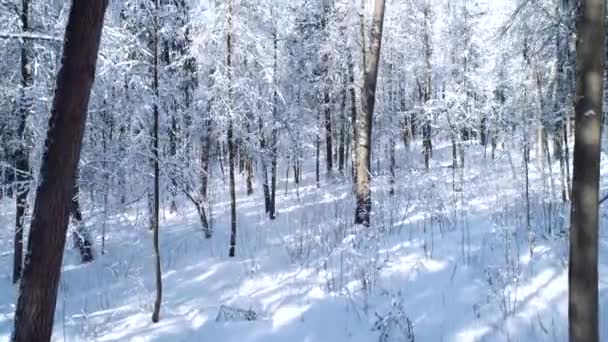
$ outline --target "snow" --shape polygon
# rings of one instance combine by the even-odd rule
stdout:
[[[416,341],[562,341],[567,335],[567,238],[542,234],[547,217],[541,210],[542,180],[532,167],[532,216],[536,239],[530,255],[524,217],[522,159],[515,151],[510,151],[516,170],[516,180],[504,149],[498,149],[496,162],[477,145],[468,145],[462,192],[453,192],[452,175],[449,145],[437,144],[429,174],[421,170],[421,154],[399,150],[400,159],[417,158],[415,164],[402,161],[397,165],[418,165],[414,169],[399,168],[395,198],[384,192],[387,176],[379,174],[374,180],[374,230],[351,225],[354,205],[350,181],[337,175],[315,188],[314,163],[311,157],[298,192],[291,182],[286,194],[283,178],[278,183],[278,218],[273,222],[264,218],[261,184],[255,184],[255,195],[245,195],[245,180],[238,178],[238,217],[237,258],[228,258],[229,208],[226,186],[219,182],[213,239],[204,239],[195,210],[184,200],[178,214],[161,214],[161,250],[164,294],[159,324],[151,323],[154,286],[151,237],[141,213],[145,211],[145,202],[109,220],[105,255],[98,254],[94,264],[80,265],[77,251],[67,246],[55,319],[53,341],[203,341],[252,342],[377,341],[381,332],[373,328],[381,315],[411,320]],[[1,202],[0,261],[0,341],[10,339],[16,291],[11,284],[13,203],[6,199]],[[258,320],[215,321],[221,305],[256,311]],[[602,311],[606,303],[607,235],[601,231],[600,304]],[[552,227],[567,226],[567,206],[557,210]],[[388,341],[406,341],[404,332],[394,328]],[[606,320],[602,317],[601,336],[608,336]]]

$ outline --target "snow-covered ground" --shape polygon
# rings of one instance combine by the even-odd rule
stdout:
[[[386,175],[378,175],[374,181],[374,224],[370,230],[352,225],[354,203],[349,180],[336,175],[316,188],[314,181],[314,159],[306,166],[303,183],[297,192],[291,179],[286,193],[284,179],[278,181],[277,220],[265,220],[261,184],[255,183],[255,195],[247,196],[244,191],[244,178],[238,180],[238,223],[237,258],[228,258],[229,218],[226,185],[217,182],[213,239],[205,239],[193,207],[182,201],[178,215],[163,211],[161,223],[161,245],[164,292],[160,322],[154,325],[150,319],[155,291],[153,273],[151,233],[145,227],[145,202],[131,207],[128,213],[113,216],[107,226],[106,252],[91,264],[81,265],[76,250],[67,247],[55,315],[54,341],[224,341],[229,342],[406,341],[410,322],[416,341],[565,341],[567,329],[567,237],[559,233],[569,225],[559,193],[559,177],[555,177],[555,201],[543,200],[552,189],[548,179],[544,187],[536,161],[531,164],[533,246],[531,255],[525,218],[524,181],[521,155],[511,147],[499,148],[494,162],[477,144],[468,147],[463,181],[453,185],[449,145],[437,145],[430,173],[422,170],[419,152],[401,153],[395,197],[388,196]],[[0,341],[9,340],[16,293],[11,283],[13,210],[7,199],[0,205]],[[606,231],[601,229],[600,290],[602,313],[608,303],[606,274],[608,263]],[[256,320],[216,320],[222,306],[256,311]],[[100,233],[98,215],[86,210],[86,221]],[[602,337],[608,338],[606,315],[602,315]],[[556,176],[560,166],[552,166]],[[601,173],[608,173],[605,162]]]

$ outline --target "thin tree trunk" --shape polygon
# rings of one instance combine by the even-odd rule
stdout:
[[[79,184],[78,175],[77,173],[73,188],[73,194],[70,209],[70,214],[75,227],[73,232],[75,245],[79,250],[82,263],[87,263],[93,261],[94,257],[91,238],[83,220],[79,200]]]
[[[201,177],[201,194],[204,201],[208,203],[208,188],[210,168],[210,158],[213,145],[212,142],[213,125],[212,116],[212,110],[213,98],[211,95],[207,104],[207,111],[203,129],[203,133],[201,139],[201,166],[202,170]],[[209,77],[209,89],[213,89],[214,84],[215,68],[211,69]]]
[[[346,127],[347,123],[346,110],[347,88],[347,81],[344,77],[344,83],[342,93],[342,102],[341,106],[339,138],[338,157],[338,169],[340,174],[344,174],[345,157],[346,141]]]
[[[278,147],[278,130],[276,125],[278,118],[278,62],[278,44],[277,29],[274,22],[274,17],[273,20],[273,104],[272,111],[273,121],[271,143],[272,141],[271,170],[270,209],[269,216],[273,221],[276,217],[276,197],[277,169]]]
[[[351,115],[352,137],[351,159],[352,165],[352,172],[353,192],[356,191],[357,177],[357,168],[356,164],[358,159],[356,154],[357,152],[356,144],[357,142],[357,109],[356,99],[355,82],[354,63],[352,53],[349,53],[349,79],[350,101]]]
[[[228,14],[227,19],[228,23],[227,42],[227,62],[228,84],[229,118],[227,134],[229,162],[229,187],[231,203],[231,229],[230,242],[229,257],[235,257],[237,220],[236,216],[235,171],[235,143],[233,133],[232,103],[233,99],[232,78],[232,51],[233,5],[232,0],[228,0]]]
[[[158,73],[159,63],[159,41],[160,19],[160,5],[159,0],[155,0],[155,9],[153,41],[153,87],[155,94],[155,101],[153,105],[153,120],[152,143],[152,161],[154,173],[154,185],[153,208],[152,225],[153,223],[153,242],[155,265],[156,295],[152,317],[152,321],[155,323],[159,321],[160,310],[162,299],[162,280],[159,241],[159,231],[160,191],[159,148],[159,114],[158,101],[160,100],[159,91],[159,77]]]
[[[320,133],[321,128],[320,123],[320,115],[318,109],[317,111],[317,116],[316,118],[317,128],[315,145],[316,151],[316,165],[315,163],[316,169],[315,167],[316,184],[317,188],[320,188],[320,146],[321,142]]]
[[[23,232],[27,207],[27,200],[30,189],[30,161],[29,133],[27,122],[31,108],[31,102],[28,95],[32,84],[32,63],[29,48],[32,43],[28,40],[23,40],[21,48],[21,87],[17,136],[19,140],[16,151],[14,152],[15,168],[16,192],[16,210],[14,244],[13,283],[17,283],[20,279],[23,265]],[[26,33],[30,31],[30,0],[21,0],[21,18],[22,32]]]
[[[270,215],[271,202],[269,182],[268,179],[268,170],[267,163],[268,153],[266,144],[266,140],[264,135],[262,118],[260,116],[258,119],[259,126],[260,142],[261,157],[262,173],[262,184],[264,196],[265,210],[266,215]]]
[[[384,0],[376,0],[375,4],[371,30],[371,45],[366,60],[364,76],[363,93],[361,97],[362,102],[360,118],[358,118],[357,143],[357,180],[356,195],[355,224],[361,224],[365,226],[369,226],[372,206],[370,185],[371,181],[371,140],[373,116],[375,100],[376,86],[380,56],[385,4]]]
[[[598,306],[598,228],[600,160],[601,148],[601,122],[603,93],[605,0],[578,0],[576,27],[577,35],[575,116],[575,136],[570,239],[569,278],[569,336],[571,342],[599,342]]]
[[[270,194],[270,211],[269,216],[273,221],[276,217],[276,204],[277,170],[277,152],[278,154],[277,145],[277,136],[276,129],[273,129],[273,143],[271,165],[271,182],[270,187],[271,185]]]
[[[328,177],[330,175],[333,169],[333,159],[332,155],[333,151],[332,142],[332,135],[331,112],[330,106],[331,102],[329,92],[326,86],[324,97],[324,119],[325,131],[326,153],[326,165]]]
[[[431,42],[430,21],[431,9],[428,3],[424,11],[425,21],[424,41],[426,64],[426,69],[424,89],[424,100],[425,104],[430,100],[432,91],[431,76],[431,63],[432,51]],[[428,113],[425,113],[425,120],[423,130],[423,136],[424,158],[426,171],[430,169],[430,158],[432,158],[432,143],[431,120]]]
[[[69,210],[85,125],[90,92],[95,76],[95,70],[105,11],[107,4],[107,0],[89,0],[87,1],[73,1],[71,8],[65,34],[62,62],[57,76],[56,87],[40,174],[41,181],[37,191],[22,278],[19,288],[12,341],[17,342],[51,341],[56,301],[69,216]]]
[[[254,193],[253,186],[253,168],[252,159],[250,155],[248,155],[246,159],[245,165],[246,173],[246,179],[247,195],[251,195]]]

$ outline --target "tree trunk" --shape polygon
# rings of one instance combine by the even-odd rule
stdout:
[[[356,154],[357,152],[356,144],[357,142],[357,112],[356,97],[355,84],[354,63],[352,53],[349,53],[349,77],[350,103],[351,110],[352,142],[351,154],[352,170],[352,174],[353,190],[356,191],[357,177],[357,168],[356,164],[358,159]]]
[[[575,137],[570,237],[569,280],[569,333],[571,342],[599,342],[598,309],[598,212],[601,140],[601,120],[603,95],[605,2],[601,0],[579,0],[576,19],[577,52],[576,56]]]
[[[162,298],[162,280],[159,241],[159,220],[160,194],[159,145],[159,114],[158,101],[160,100],[159,91],[159,76],[158,72],[159,64],[159,60],[160,12],[160,5],[159,0],[155,0],[155,9],[153,41],[153,87],[155,94],[155,101],[153,105],[152,157],[152,161],[154,173],[153,215],[151,220],[153,225],[153,241],[155,265],[156,295],[152,317],[152,321],[155,323],[159,321],[159,317]]]
[[[424,43],[426,63],[426,71],[423,91],[425,104],[430,100],[432,91],[431,76],[432,69],[431,62],[432,53],[430,21],[431,9],[428,4],[424,11],[425,22]],[[425,120],[423,130],[423,143],[425,167],[428,171],[430,167],[430,158],[432,158],[432,143],[431,120],[430,115],[425,112]]]
[[[250,155],[248,155],[245,163],[246,175],[246,179],[247,195],[251,195],[254,193],[253,186],[253,164],[252,159]]]
[[[271,173],[270,206],[269,218],[273,220],[276,218],[276,193],[277,171],[278,145],[278,131],[277,127],[278,115],[278,83],[277,79],[278,63],[278,44],[277,29],[274,22],[274,17],[273,20],[273,103],[272,112],[273,120],[271,141],[272,145],[271,160]]]
[[[262,118],[260,116],[258,119],[259,126],[260,142],[261,157],[262,173],[262,184],[264,196],[265,210],[266,215],[270,215],[271,202],[269,182],[268,181],[268,170],[267,161],[268,155],[265,136],[264,135]]]
[[[27,40],[23,40],[21,48],[21,100],[19,106],[19,112],[17,134],[19,140],[16,151],[14,151],[16,190],[16,210],[14,244],[13,283],[17,283],[20,278],[23,265],[23,232],[25,217],[27,209],[27,200],[30,189],[30,160],[29,131],[27,124],[27,120],[29,116],[31,108],[31,101],[27,95],[32,84],[32,64],[29,48],[32,43]],[[30,13],[30,0],[22,0],[21,16],[22,32],[26,33],[30,31],[30,25],[29,21]]]
[[[208,203],[208,187],[210,168],[210,158],[213,145],[212,142],[213,125],[212,118],[212,111],[213,97],[208,98],[206,118],[204,123],[203,132],[201,139],[201,166],[202,170],[201,179],[202,186],[201,187],[201,194],[204,201]],[[211,69],[209,77],[209,89],[213,89],[214,82],[215,68]]]
[[[385,0],[375,0],[375,4],[371,30],[371,44],[366,60],[364,75],[363,93],[361,97],[361,112],[358,120],[357,141],[357,176],[356,199],[357,203],[355,213],[355,224],[370,225],[371,207],[372,207],[370,183],[371,179],[370,173],[371,167],[371,138],[376,86],[380,56],[384,14],[385,4]]]
[[[347,87],[347,81],[344,77],[344,83],[342,93],[342,101],[340,115],[339,145],[338,150],[338,169],[340,174],[344,175],[345,156],[346,142],[346,126],[347,122],[346,111]]]
[[[232,59],[232,35],[233,21],[232,23],[233,4],[232,0],[228,0],[228,12],[227,19],[228,23],[227,42],[227,59],[228,93],[229,119],[227,133],[229,168],[229,186],[231,205],[231,231],[230,240],[229,257],[235,257],[237,220],[236,216],[235,171],[235,158],[236,148],[233,133],[232,102],[233,100],[232,75],[231,63]]]
[[[272,154],[271,165],[271,172],[270,207],[269,217],[273,220],[276,218],[276,200],[277,166],[277,136],[276,129],[273,128],[272,138],[273,142]]]
[[[56,301],[69,216],[69,210],[85,125],[90,92],[95,76],[95,70],[105,11],[107,4],[107,0],[95,0],[81,1],[77,0],[72,3],[65,35],[62,62],[57,76],[56,87],[40,174],[40,183],[37,191],[26,255],[15,315],[15,325],[12,342],[26,342],[47,341],[51,339]]]
[[[333,160],[332,153],[333,155],[332,138],[331,110],[330,107],[331,102],[328,88],[327,85],[324,94],[324,121],[325,129],[326,151],[326,161],[327,175],[330,176],[333,169]]]
[[[94,257],[93,252],[92,243],[89,232],[87,229],[83,220],[79,202],[79,184],[78,175],[76,175],[73,187],[73,192],[70,210],[70,214],[75,227],[73,232],[75,245],[79,250],[82,263],[87,263],[93,261]]]

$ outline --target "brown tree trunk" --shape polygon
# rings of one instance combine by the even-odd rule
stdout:
[[[47,341],[51,339],[56,300],[69,217],[69,211],[76,172],[80,154],[87,113],[90,91],[94,81],[97,58],[107,0],[75,0],[72,4],[66,29],[61,66],[57,75],[56,87],[40,174],[41,181],[37,190],[23,273],[19,288],[12,342],[28,342]]]
[[[356,197],[355,224],[362,224],[366,226],[370,225],[371,206],[372,207],[370,183],[371,183],[371,139],[373,116],[375,100],[376,86],[380,56],[382,35],[385,4],[385,0],[375,0],[375,4],[371,30],[371,44],[366,60],[364,75],[363,93],[361,97],[361,109],[360,118],[358,118],[357,143],[357,178]]]
[[[604,54],[604,40],[605,0],[579,0],[576,19],[577,52],[576,56],[575,137],[570,237],[569,280],[569,336],[571,342],[599,342],[598,309],[598,212],[601,141],[601,123],[603,92]]]

